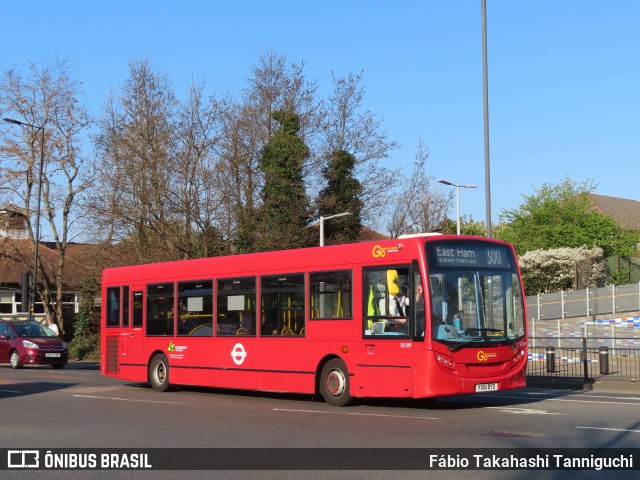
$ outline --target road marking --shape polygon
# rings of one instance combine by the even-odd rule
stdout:
[[[74,397],[95,399],[108,400],[121,401],[134,402],[149,403],[170,404],[183,405],[187,405],[186,403],[182,402],[158,401],[154,400],[129,399],[116,397],[108,397],[88,395],[83,395],[73,394]]]
[[[640,399],[620,397],[604,397],[592,395],[591,397],[598,398],[615,398],[627,400],[631,400],[632,402],[601,401],[558,398],[560,396],[568,396],[566,395],[560,395],[556,396],[547,396],[541,399],[546,400],[560,402],[591,404],[614,405],[622,405],[639,406],[638,402]],[[490,398],[517,399],[523,400],[527,398],[528,395],[519,396],[509,395],[511,396],[503,395],[491,395],[483,394],[482,396],[492,397]],[[569,394],[573,396],[577,394]]]
[[[537,409],[518,408],[514,407],[486,407],[492,409],[497,409],[504,412],[509,413],[517,414],[534,415],[569,415],[562,413],[555,413]]]
[[[592,398],[609,399],[621,400],[636,401],[640,401],[640,397],[623,397],[607,395],[598,395],[579,393],[560,393],[554,394],[542,392],[527,392],[527,395],[538,396],[547,396],[550,398],[572,396],[576,396]]]
[[[0,393],[20,394],[24,393],[22,391],[12,390],[0,390]]]
[[[296,413],[330,414],[339,415],[366,416],[375,417],[398,418],[414,419],[429,420],[439,420],[439,418],[401,415],[381,414],[367,413],[351,412],[329,411],[306,410],[302,409],[292,409],[274,408],[273,411],[289,412]]]
[[[578,426],[574,428],[582,429],[603,430],[621,432],[623,432],[640,433],[640,430],[619,429],[614,428],[594,427],[593,427]]]

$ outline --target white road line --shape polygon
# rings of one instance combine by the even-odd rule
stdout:
[[[639,406],[640,404],[633,398],[629,398],[619,397],[620,399],[629,400],[633,400],[630,402],[602,401],[588,400],[584,400],[561,398],[554,397],[545,397],[540,400],[546,400],[560,402],[578,403],[587,404],[595,404],[618,405],[622,405]],[[527,396],[522,396],[492,395],[491,398],[501,398],[518,399],[522,400],[527,398]],[[616,397],[609,397],[591,396],[597,398],[618,398]]]
[[[0,390],[0,393],[7,393],[16,394],[20,394],[24,393],[22,391],[12,390]]]
[[[401,415],[380,414],[366,413],[352,412],[330,411],[305,410],[303,409],[292,409],[274,408],[273,411],[289,412],[294,413],[328,414],[341,415],[364,416],[376,417],[397,418],[415,419],[426,420],[439,420],[439,418]]]
[[[598,395],[578,393],[560,394],[562,393],[554,394],[547,393],[541,392],[529,392],[525,395],[540,396],[547,396],[550,398],[572,396],[589,397],[593,398],[608,399],[624,400],[633,401],[640,401],[640,397],[622,397],[607,395]]]
[[[534,409],[511,407],[489,407],[485,408],[493,409],[497,409],[504,412],[509,413],[517,414],[536,415],[567,415],[569,414],[549,412],[545,410]]]
[[[96,399],[107,400],[122,401],[131,402],[152,403],[167,404],[184,405],[188,405],[183,402],[160,401],[150,400],[130,399],[115,397],[107,397],[99,396],[85,395],[74,394],[73,397]]]
[[[640,433],[640,430],[619,429],[613,428],[595,427],[577,426],[574,428],[582,429],[603,430],[610,431],[623,432]]]

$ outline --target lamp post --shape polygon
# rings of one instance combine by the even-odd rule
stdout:
[[[448,180],[439,179],[438,182],[447,185],[456,187],[456,206],[457,228],[457,235],[461,235],[460,216],[460,188],[477,188],[477,185],[462,185],[447,181]]]
[[[320,224],[320,247],[324,247],[324,221],[330,219],[351,215],[350,211],[337,214],[333,215],[324,217],[320,216],[319,220]]]
[[[488,91],[488,76],[487,43],[486,0],[482,0],[481,4],[482,10],[482,34],[483,66],[483,100],[484,122],[484,135],[485,169],[485,190],[486,212],[486,230],[488,239],[492,237],[491,216],[490,161],[489,132],[489,114]]]
[[[6,122],[22,126],[30,127],[36,131],[41,130],[41,152],[39,165],[38,186],[36,213],[35,237],[34,248],[33,284],[30,290],[30,301],[29,320],[34,320],[37,279],[38,266],[39,254],[38,256],[40,227],[40,212],[42,189],[42,182],[44,163],[44,152],[45,132],[44,127],[46,122],[39,127],[31,124],[26,123],[10,118],[3,118]]]

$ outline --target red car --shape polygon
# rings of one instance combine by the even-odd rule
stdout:
[[[68,359],[67,344],[46,327],[35,321],[10,321],[0,320],[0,363],[10,363],[12,368],[20,368],[24,365],[50,365],[54,368],[59,369],[63,368]]]

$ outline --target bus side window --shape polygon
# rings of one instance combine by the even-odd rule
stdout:
[[[129,303],[130,298],[129,297],[130,290],[129,286],[124,286],[122,289],[122,327],[129,327],[129,318],[130,314]]]
[[[305,289],[304,274],[285,274],[265,276],[261,277],[261,336],[277,335],[294,336],[303,336],[305,331]]]
[[[425,338],[426,318],[424,294],[424,288],[422,282],[422,278],[416,261],[413,267],[414,276],[413,282],[415,293],[413,299],[414,330],[414,337],[418,339]]]
[[[364,269],[363,291],[364,297],[364,336],[375,335],[407,335],[411,332],[409,326],[412,312],[410,286],[411,282],[410,273],[411,269],[407,266],[388,266],[384,267],[368,268]]]
[[[309,312],[309,318],[314,319],[352,319],[352,275],[351,271],[345,270],[343,271],[333,271],[313,272],[309,274],[310,287]]]
[[[143,323],[143,291],[134,291],[132,294],[132,327],[141,327]]]
[[[213,332],[213,296],[212,280],[204,280],[206,281],[186,282],[180,282],[178,285],[178,310],[177,327],[179,336],[211,336]]]
[[[172,336],[174,333],[174,314],[173,310],[174,302],[174,287],[173,283],[166,283],[162,284],[150,285],[147,288],[147,312],[146,335],[155,335]]]
[[[120,287],[108,287],[107,290],[106,320],[106,327],[120,327],[120,311],[121,307],[120,300]]]
[[[217,304],[216,327],[216,335],[221,336],[231,336],[256,335],[256,281],[255,277],[238,277],[240,278],[224,279],[218,280],[217,285]]]

